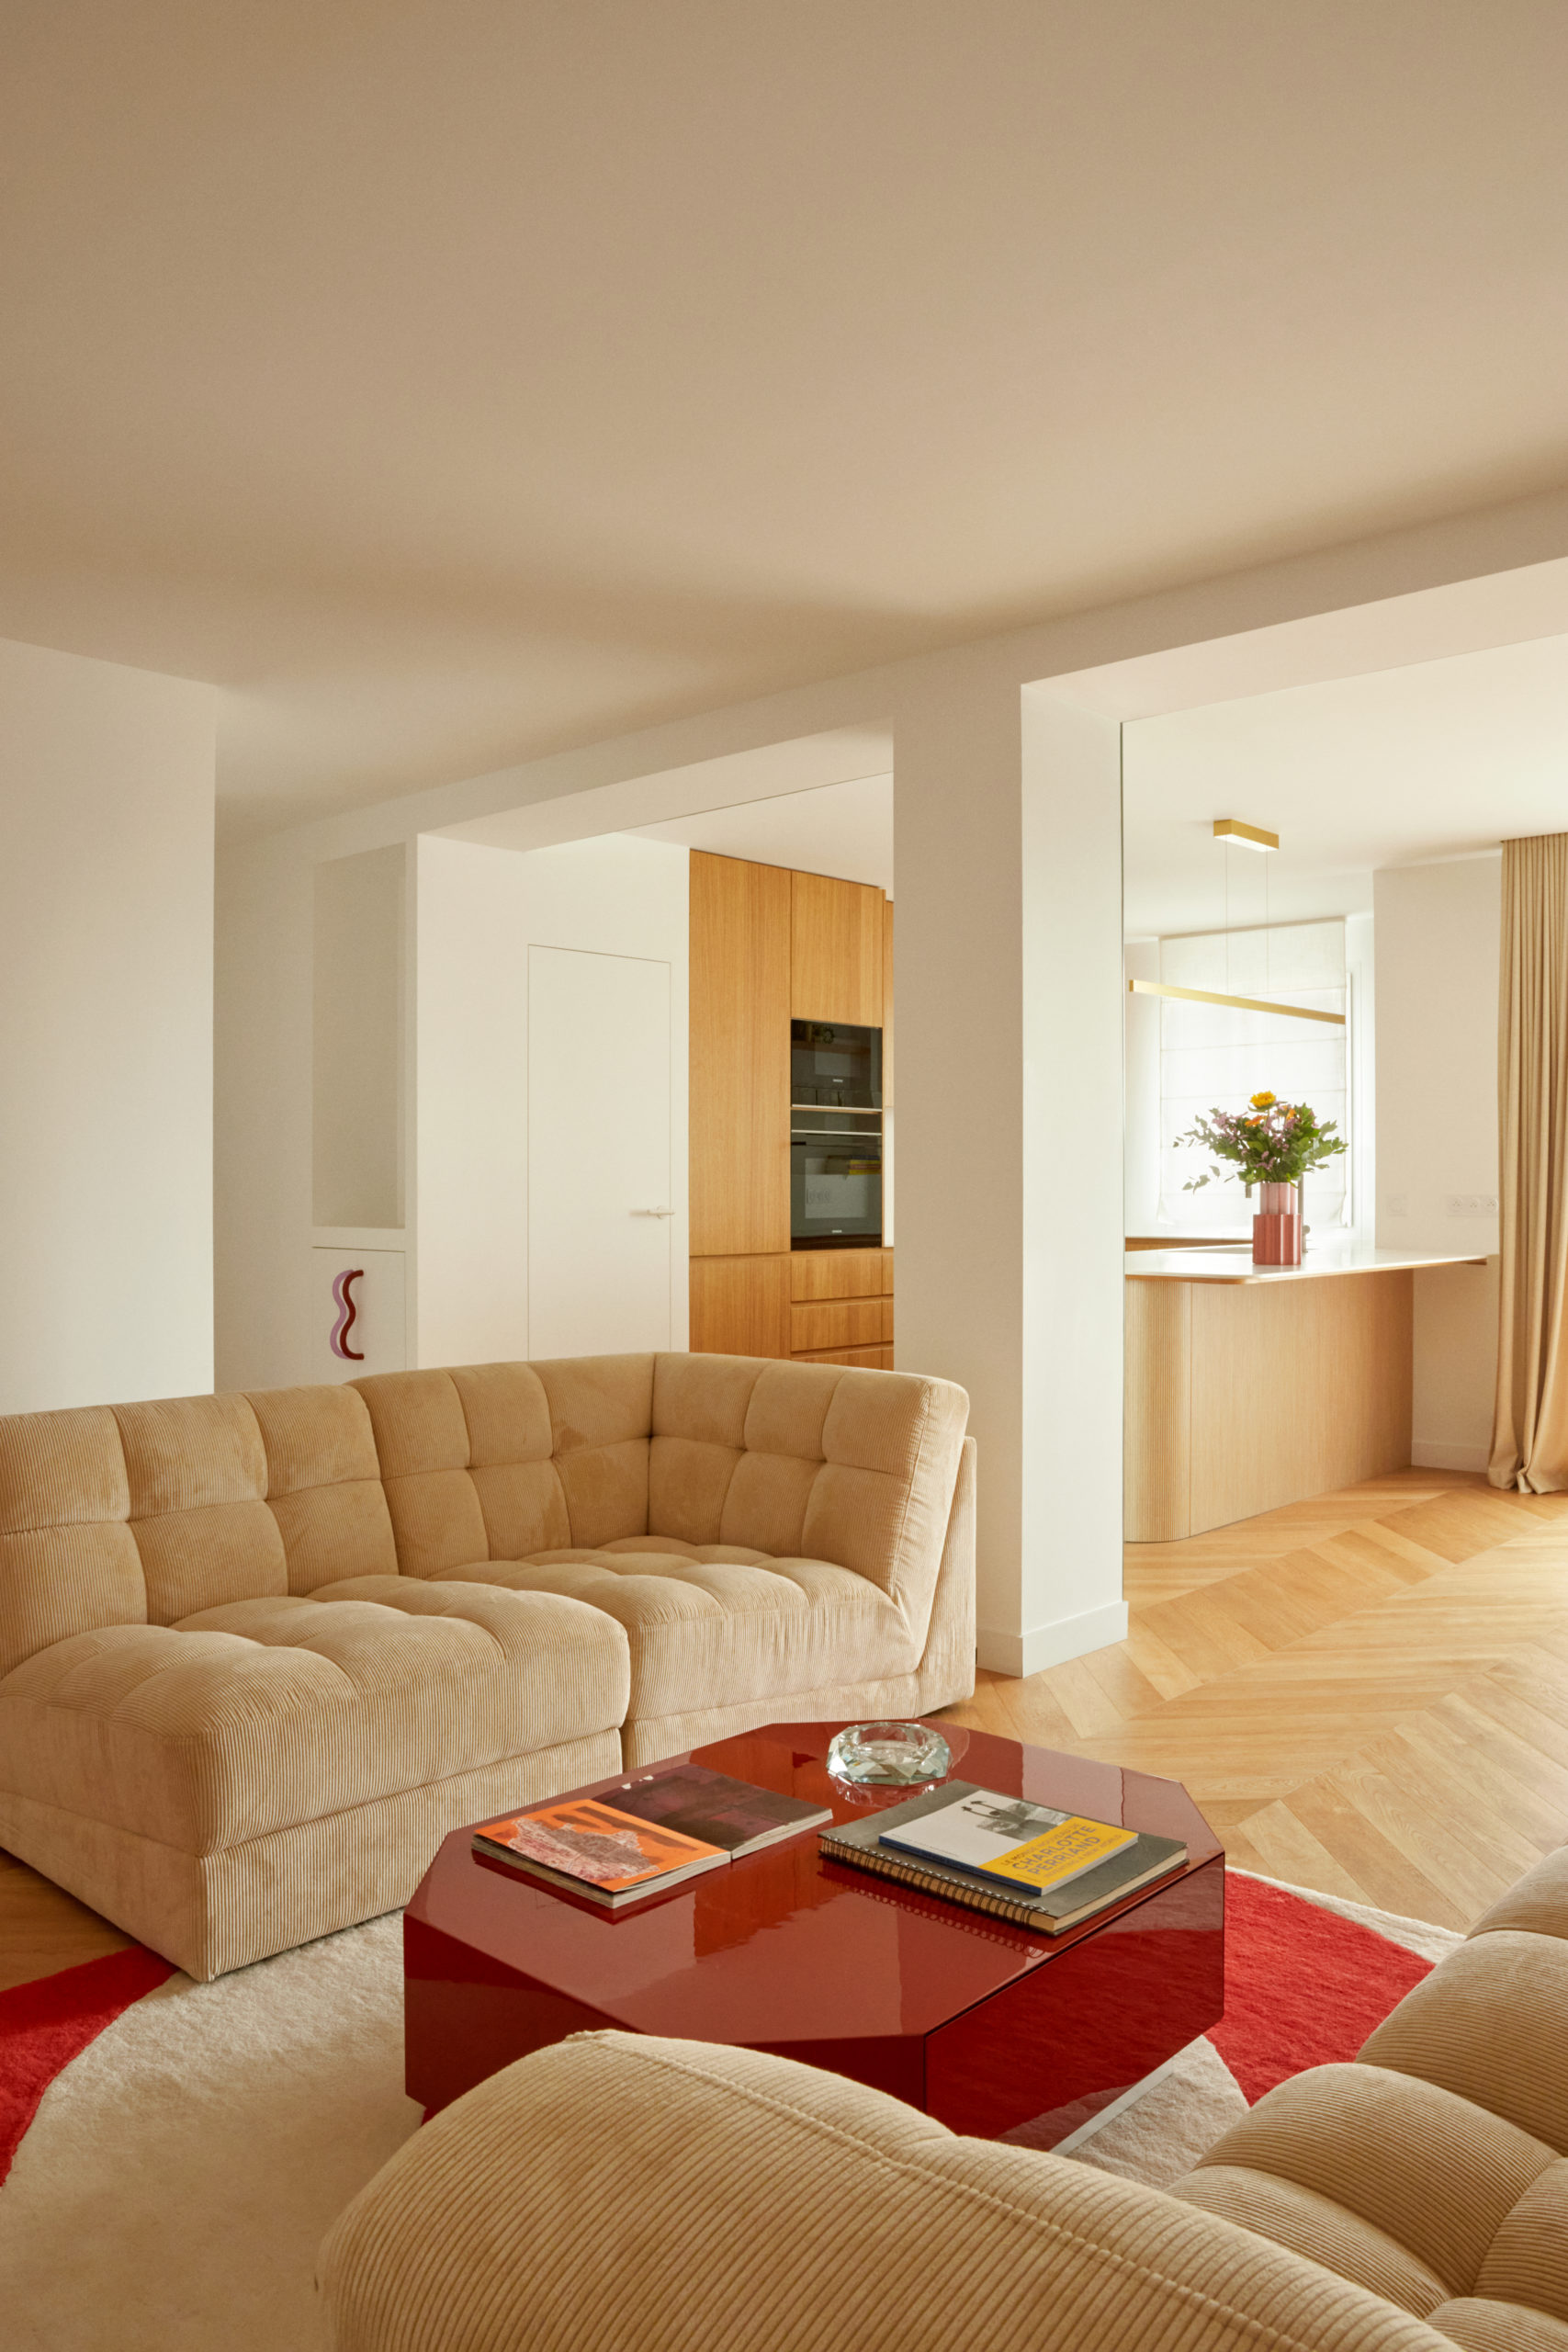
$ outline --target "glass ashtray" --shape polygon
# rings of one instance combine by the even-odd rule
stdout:
[[[853,1724],[833,1736],[826,1758],[829,1770],[844,1781],[855,1783],[914,1784],[939,1780],[947,1774],[952,1761],[949,1744],[934,1727],[917,1722],[885,1721]]]

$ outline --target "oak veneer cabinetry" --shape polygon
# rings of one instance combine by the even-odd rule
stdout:
[[[790,1020],[807,1018],[883,1027],[885,1100],[890,1101],[892,907],[874,887],[693,851],[691,857],[691,1350],[892,1367],[892,1250],[878,1248],[790,1251]]]
[[[781,1253],[691,1259],[691,1346],[692,1351],[782,1358],[792,1354],[790,1282],[790,1254]]]
[[[791,1261],[791,1351],[796,1360],[829,1361],[892,1369],[894,1331],[893,1251],[889,1249],[795,1252]]]
[[[789,1133],[789,1023],[791,1016],[791,874],[785,869],[694,852],[690,858],[690,1249],[694,1257],[788,1251],[790,1244]]]
[[[884,974],[883,917],[886,900],[877,888],[807,873],[792,873],[790,1011],[793,1017],[873,1026],[883,1025]]]
[[[1388,1270],[1258,1284],[1129,1278],[1126,1283],[1125,1527],[1129,1543],[1171,1543],[1406,1466],[1411,1428],[1413,1273]]]

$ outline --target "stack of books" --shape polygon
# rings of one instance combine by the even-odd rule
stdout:
[[[954,1780],[860,1821],[830,1826],[819,1838],[823,1854],[1046,1934],[1060,1934],[1184,1866],[1189,1854],[1181,1842],[1062,1812]]]
[[[586,1897],[613,1910],[654,1894],[831,1819],[830,1807],[766,1791],[698,1766],[687,1765],[627,1779],[602,1797],[557,1800],[484,1825],[473,1834],[475,1849],[547,1884]]]

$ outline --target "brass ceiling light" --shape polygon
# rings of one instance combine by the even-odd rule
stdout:
[[[1346,1027],[1347,1015],[1283,1004],[1279,1002],[1133,978],[1128,983],[1129,992],[1250,1010]],[[1280,835],[1232,817],[1213,820],[1213,836],[1229,847],[1235,844],[1265,854],[1279,851]]]

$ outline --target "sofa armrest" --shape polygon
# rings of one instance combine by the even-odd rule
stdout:
[[[426,2124],[350,2206],[322,2247],[321,2278],[337,2352],[1452,2352],[1424,2324],[1247,2231],[1119,2177],[1008,2145],[964,2140],[903,2103],[818,2070],[739,2049],[607,2033],[579,2036],[507,2068]]]
[[[918,1712],[925,1713],[972,1698],[976,1685],[976,1441],[964,1436],[919,1675]]]

